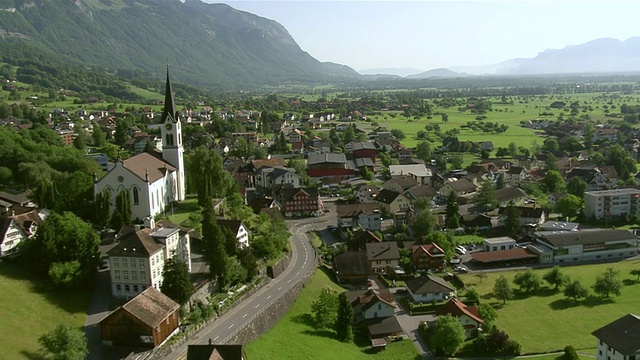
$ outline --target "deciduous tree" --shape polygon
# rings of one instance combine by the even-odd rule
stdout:
[[[493,292],[494,296],[503,301],[503,304],[506,304],[506,301],[513,298],[513,292],[509,283],[508,279],[502,274],[496,281],[493,288]]]
[[[466,338],[465,332],[463,327],[456,317],[455,318],[449,314],[447,314],[437,318],[431,339],[431,344],[433,348],[442,351],[442,353],[437,353],[438,356],[453,356],[463,344]]]
[[[523,293],[524,292],[530,293],[539,289],[540,284],[540,280],[537,274],[531,270],[527,270],[516,274],[513,281],[515,285],[517,285]]]
[[[555,266],[543,276],[543,279],[551,285],[553,285],[555,290],[556,290],[561,286],[567,283],[568,279],[566,275],[562,273],[559,266]]]
[[[588,297],[588,289],[581,284],[579,280],[575,280],[573,281],[568,281],[565,287],[564,291],[564,295],[577,301],[578,299]]]
[[[485,303],[479,305],[478,309],[478,313],[482,319],[483,320],[485,321],[485,327],[482,328],[490,328],[497,318],[497,313],[491,304]]]
[[[478,191],[477,195],[474,200],[474,203],[479,206],[485,211],[493,210],[497,204],[497,199],[495,194],[495,190],[493,186],[489,180],[485,180],[481,185]]]
[[[612,294],[620,297],[622,286],[622,282],[618,278],[619,271],[618,271],[611,267],[610,267],[605,270],[605,272],[597,277],[593,289],[595,293],[607,298]]]
[[[53,330],[40,336],[38,340],[40,345],[39,352],[44,359],[51,360],[85,360],[89,352],[88,351],[86,339],[81,331],[64,324],[60,324]]]
[[[568,182],[567,187],[567,192],[570,194],[574,195],[580,199],[584,199],[584,193],[586,192],[588,185],[581,177],[577,176],[575,176]]]
[[[556,211],[560,212],[563,217],[567,217],[571,218],[575,217],[582,206],[582,200],[576,196],[571,194],[567,194],[558,200],[556,206]]]
[[[202,230],[202,238],[204,245],[204,260],[209,266],[210,272],[210,276],[217,281],[220,289],[224,288],[226,284],[227,272],[228,256],[225,249],[224,238],[222,231],[216,220],[215,213],[212,202],[209,202],[207,206],[203,209]]]

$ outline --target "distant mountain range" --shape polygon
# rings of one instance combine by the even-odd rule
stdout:
[[[235,9],[225,4],[208,4],[196,0],[76,0],[0,0],[0,62],[4,52],[25,46],[36,50],[85,67],[113,72],[117,70],[144,71],[161,79],[166,63],[170,65],[174,80],[192,85],[233,89],[294,84],[342,83],[382,80],[444,78],[455,78],[473,75],[509,75],[575,73],[640,72],[640,38],[632,38],[626,41],[611,39],[599,39],[581,45],[569,46],[559,50],[547,50],[530,59],[514,59],[488,66],[476,67],[455,67],[425,71],[407,68],[388,68],[363,70],[360,74],[348,66],[319,61],[301,49],[284,27],[277,22]]]
[[[403,76],[410,79],[433,78],[452,78],[473,75],[530,75],[584,73],[633,73],[640,72],[640,37],[634,37],[624,41],[607,38],[599,39],[578,45],[571,45],[561,49],[550,49],[540,53],[535,58],[520,58],[507,60],[499,63],[485,66],[465,67],[452,67],[448,69],[434,69],[424,72],[418,72]],[[392,68],[386,68],[388,74],[401,75]]]

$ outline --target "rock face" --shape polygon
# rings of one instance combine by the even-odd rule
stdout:
[[[313,82],[332,77],[359,77],[358,73],[350,68],[335,64],[320,62],[301,49],[283,26],[274,21],[241,11],[224,4],[206,4],[196,0],[188,0],[183,3],[178,0],[0,0],[0,41],[4,47],[14,43],[26,43],[38,48],[91,66],[117,70],[141,70],[160,75],[168,62],[176,78],[195,85],[230,87],[240,84],[280,84],[294,81]]]

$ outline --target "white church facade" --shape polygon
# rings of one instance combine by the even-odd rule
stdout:
[[[103,177],[95,182],[94,187],[95,193],[109,191],[111,195],[111,208],[114,209],[116,196],[122,191],[128,192],[130,197],[132,220],[140,222],[149,216],[154,217],[165,212],[173,201],[183,201],[185,197],[185,170],[183,154],[182,131],[179,114],[176,110],[168,70],[167,70],[165,106],[162,116],[162,124],[161,131],[163,143],[163,152],[144,153],[134,156],[124,161],[120,159],[116,162],[115,167]]]

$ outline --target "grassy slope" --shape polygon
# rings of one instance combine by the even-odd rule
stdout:
[[[578,279],[586,287],[592,287],[596,277],[608,267],[613,267],[621,272],[619,277],[624,283],[621,296],[610,299],[591,298],[577,304],[565,299],[561,292],[556,293],[545,287],[535,295],[527,298],[517,296],[502,307],[502,302],[489,296],[496,278],[500,275],[504,275],[511,280],[517,272],[497,272],[487,273],[488,277],[481,282],[478,278],[471,274],[460,276],[466,284],[477,288],[481,296],[481,301],[491,303],[497,307],[498,318],[496,322],[498,327],[505,330],[510,336],[521,343],[523,353],[551,352],[561,350],[567,345],[571,345],[578,349],[592,349],[597,343],[591,332],[628,313],[638,313],[637,299],[640,295],[640,283],[636,285],[634,276],[629,275],[630,270],[640,266],[640,260],[630,260],[609,264],[587,265],[563,267],[561,271],[574,279]],[[535,270],[542,277],[549,269]]]
[[[417,355],[416,349],[411,342],[407,340],[399,342],[390,343],[384,351],[373,354],[368,353],[369,344],[365,342],[357,346],[353,343],[343,343],[333,338],[333,332],[316,330],[313,326],[310,317],[310,305],[318,296],[322,289],[328,287],[339,291],[343,291],[324,272],[319,270],[314,275],[311,282],[303,290],[298,298],[283,319],[279,321],[275,327],[255,341],[246,346],[247,357],[254,360],[265,359],[295,360],[310,359],[334,359],[338,360],[349,359],[374,359],[378,360],[389,359],[414,359]]]
[[[23,271],[13,264],[5,263],[0,263],[0,320],[0,331],[3,335],[0,339],[0,352],[5,359],[15,359],[28,357],[36,352],[39,346],[37,339],[41,335],[53,329],[56,325],[65,323],[77,328],[82,328],[87,316],[86,311],[91,300],[92,291],[77,292],[71,293],[53,291],[40,282],[33,282],[22,275]]]

